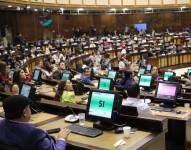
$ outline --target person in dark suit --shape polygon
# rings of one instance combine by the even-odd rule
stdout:
[[[65,140],[69,134],[71,132],[67,129],[61,130],[58,135],[58,139],[54,139],[48,135],[48,133],[44,131],[33,126],[32,124],[28,123],[30,119],[31,115],[30,104],[31,100],[30,99],[20,95],[15,95],[10,97],[9,97],[3,101],[3,106],[5,113],[5,119],[0,120],[0,142],[2,146],[2,144],[11,146],[20,150],[65,150],[66,144]]]
[[[52,75],[53,79],[60,80],[61,80],[63,73],[70,73],[70,71],[66,70],[65,62],[61,61],[59,64],[59,68],[54,72],[53,73]]]

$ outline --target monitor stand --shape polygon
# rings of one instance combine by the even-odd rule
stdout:
[[[111,123],[100,121],[98,121],[93,123],[93,128],[97,128],[97,129],[109,131],[110,130],[112,130],[116,127]]]

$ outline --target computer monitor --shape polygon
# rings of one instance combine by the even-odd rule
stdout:
[[[22,95],[28,98],[28,96],[29,98],[32,90],[32,85],[26,84],[22,84],[20,92],[20,95]]]
[[[139,79],[139,86],[144,87],[150,87],[152,82],[152,76],[150,75],[141,75]]]
[[[152,65],[151,64],[147,64],[146,69],[146,71],[151,72],[152,68]]]
[[[97,121],[108,122],[112,123],[114,120],[114,108],[116,107],[117,101],[117,96],[115,92],[111,91],[93,90],[92,92],[91,90],[89,96],[88,101],[86,115],[89,118],[94,120],[92,121]]]
[[[145,72],[145,68],[140,68],[138,72],[138,76],[143,75]]]
[[[136,23],[138,24],[134,24],[134,27],[139,33],[142,29],[142,31],[146,31],[147,29],[147,24],[145,23]]]
[[[33,75],[32,80],[37,81],[39,81],[41,78],[41,73],[42,73],[40,69],[35,69],[33,73]]]
[[[103,90],[112,90],[113,89],[112,84],[112,79],[110,78],[100,78],[99,81],[98,85],[98,89]]]
[[[164,81],[168,81],[169,78],[174,75],[174,72],[164,72],[163,79]]]
[[[189,76],[191,76],[191,69],[188,69],[187,74]]]
[[[174,82],[161,82],[163,81],[159,82],[158,83],[155,94],[156,101],[157,100],[164,103],[165,105],[168,104],[166,105],[170,104],[175,105],[177,96],[177,92],[179,87],[179,84]]]
[[[70,80],[70,78],[71,74],[69,73],[63,73],[62,76],[61,80],[67,81],[65,80]]]
[[[114,81],[116,78],[116,71],[114,71],[110,70],[108,73],[108,78],[112,78]]]

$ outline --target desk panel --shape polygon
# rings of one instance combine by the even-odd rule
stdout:
[[[159,135],[161,134],[154,134],[149,132],[139,131],[135,132],[135,134],[130,134],[130,137],[125,139],[123,134],[115,134],[112,132],[104,131],[104,133],[102,135],[95,138],[91,138],[84,136],[79,135],[71,133],[68,138],[67,143],[74,145],[78,147],[82,147],[88,149],[97,149],[101,150],[106,149],[110,150],[114,149],[127,150],[140,149],[144,149],[151,150],[151,148],[154,148],[152,145],[155,145],[155,148],[157,150],[163,150],[164,148],[164,135],[160,136]],[[62,128],[66,127],[71,124],[65,123],[63,119],[61,119],[42,126],[40,126],[40,128],[45,130],[55,128],[57,127]],[[123,139],[126,141],[126,145],[121,146],[117,148],[114,148],[114,143],[121,139]],[[85,125],[91,127],[92,125],[92,123],[90,122],[86,122]],[[156,148],[156,143],[158,143]]]

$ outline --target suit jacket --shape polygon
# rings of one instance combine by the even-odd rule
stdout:
[[[40,129],[35,127],[31,124],[27,123],[16,122],[5,119],[1,120],[0,121],[0,143],[3,143],[7,145],[11,145],[18,148],[20,150],[65,150],[66,144],[63,140],[56,140],[49,136],[48,133]]]

